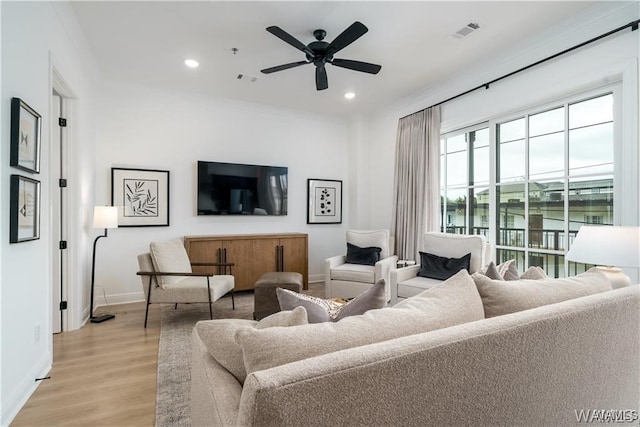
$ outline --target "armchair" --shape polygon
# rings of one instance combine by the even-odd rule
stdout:
[[[146,301],[144,328],[147,324],[149,305],[171,303],[177,307],[178,303],[209,303],[210,318],[213,319],[212,303],[231,292],[233,310],[235,306],[233,291],[234,287],[234,277],[231,271],[232,263],[191,263],[181,239],[176,239],[165,242],[152,242],[150,246],[150,252],[138,255],[138,264],[140,269],[137,273],[141,278],[142,286]],[[217,266],[222,268],[224,272],[230,274],[213,275],[206,273],[193,273],[191,266]]]
[[[394,249],[393,241],[388,230],[348,230],[346,234],[346,242],[362,248],[367,247],[377,247],[381,249],[379,260],[373,265],[366,265],[346,263],[346,255],[335,256],[325,260],[325,292],[327,298],[352,298],[357,296],[370,288],[380,279],[385,279],[386,300],[390,300],[390,271],[396,267],[397,256],[393,255]]]
[[[448,258],[458,258],[471,253],[469,274],[473,274],[490,262],[492,249],[491,244],[487,242],[484,236],[478,235],[462,235],[434,232],[427,232],[424,237],[421,251]],[[414,265],[408,267],[392,270],[390,276],[391,306],[400,300],[411,297],[442,282],[441,280],[417,276],[421,266]]]

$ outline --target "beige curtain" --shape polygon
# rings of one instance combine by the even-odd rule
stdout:
[[[421,248],[421,242],[425,231],[437,231],[439,227],[440,197],[439,185],[440,151],[440,106],[423,110],[401,119],[398,124],[394,186],[394,198],[392,218],[392,231],[396,242],[396,253],[400,259],[419,260],[418,252]]]

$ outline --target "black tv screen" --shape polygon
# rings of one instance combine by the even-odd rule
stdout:
[[[287,215],[287,206],[288,168],[284,167],[198,161],[198,192],[197,205],[198,215]]]

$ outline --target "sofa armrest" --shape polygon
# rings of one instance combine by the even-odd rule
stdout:
[[[344,264],[346,259],[346,255],[340,255],[325,259],[324,266],[325,288],[325,293],[330,289],[331,273],[331,269],[339,266],[340,265]]]
[[[388,281],[390,280],[390,274],[391,270],[395,269],[397,264],[398,258],[395,254],[392,256],[388,257],[379,261],[375,265],[375,277],[376,281],[380,279],[384,279]]]
[[[396,269],[391,273],[392,283],[396,284],[403,281],[408,280],[412,278],[417,277],[418,273],[420,270],[420,265],[414,265],[405,267]]]
[[[325,266],[329,268],[334,268],[345,263],[346,257],[346,255],[338,255],[340,256],[336,256],[325,259]]]
[[[397,269],[393,269],[390,273],[390,304],[395,305],[398,300],[398,283],[416,277],[420,269],[420,265],[413,265]]]
[[[386,296],[388,302],[391,298],[391,292],[390,277],[391,271],[395,269],[397,265],[398,257],[395,255],[393,255],[379,261],[375,265],[375,274],[374,278],[376,282],[381,279],[385,279],[385,284]]]

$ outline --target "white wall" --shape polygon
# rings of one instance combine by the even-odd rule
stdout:
[[[70,177],[72,202],[76,208],[71,214],[74,226],[73,253],[84,255],[83,240],[83,213],[87,202],[80,199],[81,179],[91,169],[93,158],[91,143],[91,82],[89,76],[95,75],[91,60],[75,23],[66,4],[49,2],[1,2],[2,55],[1,59],[2,77],[1,156],[0,212],[1,294],[1,369],[1,404],[0,425],[7,425],[36,387],[35,378],[45,376],[52,364],[51,296],[52,292],[51,263],[52,250],[57,244],[52,237],[51,217],[52,183],[50,176],[50,122],[58,119],[50,117],[51,75],[54,67],[61,73],[76,95],[75,106],[74,144],[84,145],[75,149],[77,161]],[[10,100],[13,96],[21,98],[42,115],[41,156],[41,174],[31,174],[9,167],[9,148]],[[40,240],[9,245],[9,178],[10,174],[21,174],[41,181]],[[71,274],[78,283],[85,282],[81,265],[86,260],[80,259]]]
[[[110,230],[108,239],[101,239],[98,246],[96,278],[96,294],[99,298],[105,291],[109,304],[143,299],[136,258],[137,254],[148,251],[149,242],[187,235],[233,234],[281,232],[303,232],[309,234],[309,272],[312,281],[322,279],[322,262],[326,257],[345,252],[344,241],[353,193],[350,189],[349,124],[344,118],[324,117],[259,105],[115,82],[106,82],[100,89],[96,130],[96,179],[95,198],[97,204],[110,204],[110,169],[116,167],[170,170],[170,227],[124,228]],[[196,212],[196,164],[198,160],[286,166],[289,172],[288,216],[198,216]],[[332,225],[306,225],[307,178],[343,180],[343,223]]]
[[[617,80],[623,80],[623,142],[625,146],[622,183],[625,187],[624,223],[628,225],[637,224],[639,207],[638,196],[638,82],[639,32],[628,30],[494,84],[487,90],[482,89],[442,105],[442,131],[449,131],[477,123],[530,106]],[[417,111],[589,39],[638,19],[640,3],[611,2],[602,4],[557,28],[552,29],[526,44],[506,53],[502,58],[493,58],[453,77],[449,80],[392,106],[371,120],[372,150],[373,156],[369,182],[362,184],[376,189],[377,199],[371,201],[372,227],[380,227],[390,224],[392,212],[394,163],[389,160],[394,158],[396,131],[399,118]]]

